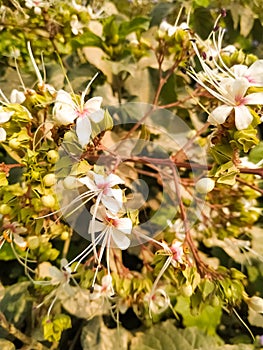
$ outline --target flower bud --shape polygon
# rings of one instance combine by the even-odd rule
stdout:
[[[55,207],[55,203],[56,203],[55,199],[53,195],[45,195],[41,197],[42,204],[46,207],[49,208],[53,208]]]
[[[59,157],[59,156],[58,152],[54,150],[51,150],[47,152],[47,159],[49,163],[54,164],[58,161]]]
[[[12,210],[10,206],[6,204],[1,204],[0,207],[0,214],[2,215],[6,215],[10,214],[11,210]]]
[[[44,176],[43,180],[44,186],[49,187],[53,186],[56,182],[56,178],[55,174],[48,174]]]
[[[201,178],[201,179],[197,181],[196,186],[196,190],[200,193],[205,194],[213,190],[213,189],[215,185],[215,181],[213,179],[209,178]]]
[[[12,138],[14,139],[10,139],[8,145],[9,143],[9,147],[11,147],[11,148],[16,150],[20,148],[20,142],[16,139],[18,138]]]

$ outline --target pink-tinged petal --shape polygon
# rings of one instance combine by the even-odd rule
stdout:
[[[107,175],[106,182],[109,183],[109,186],[112,187],[119,184],[125,184],[125,183],[120,177],[115,174],[113,174],[111,173],[108,177]]]
[[[4,142],[6,140],[6,136],[7,136],[6,132],[4,128],[0,127],[0,142]]]
[[[244,97],[249,86],[250,85],[247,79],[242,77],[241,77],[234,80],[233,79],[232,88],[232,96],[234,97],[235,101],[239,101],[240,99]]]
[[[0,111],[0,123],[4,123],[10,120],[11,116],[15,113],[12,111],[2,111],[4,110]]]
[[[90,141],[90,138],[92,130],[91,131],[91,126],[90,121],[88,117],[81,117],[83,118],[78,118],[76,122],[76,132],[78,139],[79,142],[83,149]]]
[[[244,100],[245,101],[244,104],[247,105],[262,105],[263,103],[263,92],[259,92],[257,93],[253,93],[246,96]]]
[[[103,276],[101,283],[103,287],[108,287],[112,285],[112,279],[111,275],[107,274],[108,275]]]
[[[116,229],[117,229],[122,232],[126,234],[131,234],[132,228],[132,221],[128,218],[120,218],[118,219],[117,220],[117,224]]]
[[[89,176],[84,176],[86,177],[79,178],[78,181],[84,185],[89,189],[93,191],[97,191],[98,189],[93,180],[91,180]]]
[[[101,121],[102,119],[103,121],[104,116],[104,112],[101,108],[100,110],[94,112],[89,115],[89,118],[95,123],[97,123]]]
[[[263,60],[259,60],[255,62],[248,68],[246,75],[245,73],[244,75],[248,80],[252,86],[263,86]]]
[[[253,119],[253,117],[247,107],[243,105],[241,105],[234,108],[235,110],[235,124],[237,129],[240,130],[246,129],[251,123]]]
[[[214,110],[211,113],[208,118],[208,120],[211,124],[215,125],[218,124],[223,124],[226,120],[229,115],[233,109],[233,107],[232,106],[222,105],[220,106],[219,106]]]
[[[92,172],[94,179],[94,181],[98,188],[103,188],[107,186],[108,182],[106,180],[105,176],[104,176],[100,174],[98,174],[94,172]]]
[[[121,209],[122,205],[123,204],[119,202],[114,198],[108,196],[102,195],[101,201],[105,207],[109,210],[114,214],[115,214]]]
[[[232,68],[233,71],[235,76],[238,77],[244,77],[244,76],[246,73],[248,69],[249,68],[245,65],[237,64],[239,65],[234,65]]]
[[[122,250],[124,250],[128,248],[130,244],[130,239],[124,234],[120,231],[116,230],[118,229],[113,228],[112,231],[112,238],[116,246]]]
[[[91,114],[101,109],[102,99],[103,101],[102,97],[94,97],[90,99],[84,104],[84,109],[87,110],[89,114]]]

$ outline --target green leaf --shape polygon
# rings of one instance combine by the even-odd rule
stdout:
[[[31,298],[28,292],[28,288],[31,283],[29,282],[23,282],[17,283],[12,285],[12,286],[5,289],[5,293],[0,303],[0,309],[4,314],[9,323],[14,323],[18,327],[23,324],[24,320],[25,320],[31,312],[32,304]]]
[[[95,317],[89,320],[87,325],[83,327],[81,338],[81,343],[84,350],[128,350],[128,343],[131,336],[129,332],[120,326],[116,329],[110,329],[106,327],[101,317]]]
[[[73,48],[76,49],[80,47],[91,46],[98,47],[102,47],[102,39],[91,31],[86,31],[85,33],[73,39],[71,43]]]
[[[151,13],[151,18],[150,27],[157,26],[159,26],[162,20],[168,16],[172,11],[174,9],[174,5],[173,3],[161,2],[155,6]]]
[[[130,350],[140,350],[144,349],[151,350],[195,350],[193,349],[204,350],[215,349],[221,342],[219,338],[210,336],[204,333],[197,328],[187,328],[184,330],[176,328],[173,320],[168,320],[152,327],[144,332],[138,332],[132,340]]]
[[[63,314],[56,314],[53,319],[47,316],[42,320],[43,331],[45,339],[51,342],[58,342],[60,339],[63,331],[69,328],[71,328],[71,320],[70,316]]]
[[[119,28],[119,35],[124,38],[130,33],[142,30],[147,30],[149,26],[149,19],[146,17],[138,17],[134,18],[130,21],[121,23],[120,27]]]
[[[5,242],[1,249],[0,250],[0,260],[7,261],[16,259],[16,257],[11,246],[8,242]]]
[[[251,148],[259,143],[259,140],[257,134],[258,133],[256,129],[252,128],[248,128],[250,129],[239,130],[241,131],[236,131],[234,134],[234,139],[237,143],[239,147],[242,146],[244,152],[247,153]]]
[[[257,163],[263,159],[263,141],[260,142],[260,143],[251,150],[248,156],[249,161],[254,162],[252,163]]]
[[[175,311],[181,314],[183,318],[183,322],[186,327],[190,327],[195,326],[205,331],[209,334],[214,335],[216,331],[216,327],[219,325],[222,313],[221,306],[215,307],[208,305],[204,304],[202,310],[197,315],[193,315],[193,314],[190,308],[190,302],[189,298],[183,297],[178,297],[177,302],[175,306]]]

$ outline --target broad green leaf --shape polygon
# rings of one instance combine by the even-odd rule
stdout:
[[[257,163],[263,159],[263,141],[260,142],[260,143],[253,148],[250,152],[248,156],[249,161],[254,162],[252,163]]]
[[[110,329],[106,327],[101,317],[95,317],[88,321],[87,325],[83,327],[81,338],[81,343],[84,350],[128,350],[128,344],[131,334],[126,330],[120,326],[119,328],[115,329]]]
[[[102,39],[91,31],[86,31],[85,33],[81,35],[76,38],[72,39],[72,47],[76,49],[80,47],[90,46],[101,47],[102,45]]]
[[[147,30],[149,25],[149,19],[146,17],[137,17],[135,18],[134,18],[130,21],[121,23],[120,27],[119,28],[119,34],[120,36],[125,38],[128,34],[141,30]]]
[[[16,259],[16,257],[10,244],[6,242],[5,242],[3,246],[1,247],[0,252],[0,260],[7,261]]]
[[[216,328],[220,322],[222,312],[221,307],[213,307],[209,305],[204,304],[203,308],[199,313],[195,315],[191,312],[189,298],[183,297],[178,297],[177,302],[175,306],[175,311],[181,314],[183,318],[183,322],[186,327],[190,327],[195,326],[210,334],[215,334]]]
[[[162,2],[155,6],[151,13],[151,18],[150,27],[156,26],[160,26],[159,25],[163,19],[167,17],[172,11],[174,8],[174,3]]]
[[[31,283],[29,282],[20,282],[22,283],[17,283],[5,289],[5,293],[3,297],[0,302],[0,309],[4,314],[6,318],[10,323],[14,323],[18,327],[23,324],[23,323],[30,313],[32,307],[32,303],[31,298],[28,292],[28,288]]]

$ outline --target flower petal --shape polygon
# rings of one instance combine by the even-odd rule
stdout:
[[[84,104],[84,109],[87,110],[88,110],[89,114],[91,114],[101,109],[102,97],[94,97],[90,99]]]
[[[131,234],[132,228],[132,221],[128,218],[119,218],[117,221],[118,223],[116,228],[120,231],[126,234]]]
[[[263,60],[259,60],[255,62],[248,68],[248,69],[245,75],[244,73],[244,77],[246,77],[252,86],[263,86]]]
[[[121,189],[111,189],[111,188],[107,190],[106,195],[110,196],[115,198],[116,201],[120,203],[120,208],[122,207],[123,201],[123,193]]]
[[[11,116],[15,113],[12,111],[8,111],[10,112],[2,110],[0,112],[0,123],[4,123],[10,120]]]
[[[116,199],[105,195],[102,195],[101,201],[105,207],[109,210],[114,214],[115,214],[120,210],[122,206],[122,202],[117,201]]]
[[[95,181],[91,180],[89,176],[84,176],[86,177],[79,178],[78,181],[82,183],[84,185],[89,189],[95,191],[99,190],[98,189],[98,188],[94,182]]]
[[[26,98],[24,93],[20,91],[16,90],[18,89],[13,89],[10,95],[10,102],[13,103],[18,103],[20,104],[24,102]]]
[[[83,116],[85,117],[78,118],[76,122],[76,132],[78,139],[79,142],[83,149],[90,141],[90,138],[92,130],[91,131],[91,126],[89,118],[87,116]]]
[[[263,102],[263,92],[257,92],[259,93],[254,93],[250,94],[245,97],[245,101],[244,104],[249,105],[259,105],[257,104],[261,105]]]
[[[130,239],[124,234],[120,231],[114,228],[112,228],[112,238],[117,247],[121,249],[122,250],[124,250],[128,248],[130,244]]]
[[[108,226],[103,223],[96,220],[94,226],[94,232],[101,232]],[[88,228],[88,233],[91,234],[92,232],[92,226],[90,221],[89,230]]]
[[[101,121],[102,119],[103,121],[104,115],[104,110],[100,109],[100,110],[94,112],[89,115],[89,117],[93,122],[97,123]]]
[[[232,83],[232,89],[231,93],[235,100],[236,101],[241,99],[245,94],[249,86],[249,83],[247,79],[242,77],[235,79]]]
[[[4,128],[0,127],[0,142],[4,142],[6,139],[6,132]]]
[[[238,77],[244,77],[247,71],[248,71],[248,67],[246,65],[236,64],[238,65],[234,65],[232,68],[233,71],[235,76]]]
[[[243,105],[241,105],[234,108],[235,110],[235,124],[237,129],[240,130],[246,129],[251,123],[253,119],[253,117],[247,107]]]
[[[59,124],[63,125],[67,125],[73,123],[77,115],[75,109],[76,111],[76,106],[71,97],[69,93],[68,93],[63,90],[59,90],[57,93],[55,104],[53,110],[53,114],[54,118]]]
[[[110,187],[112,187],[119,184],[125,184],[125,182],[117,175],[112,173],[108,176],[107,176],[106,180]]]
[[[208,120],[211,124],[215,125],[216,124],[220,124],[224,123],[229,115],[233,109],[233,107],[232,106],[222,105],[220,106],[219,106],[214,110],[211,113],[208,118]]]

